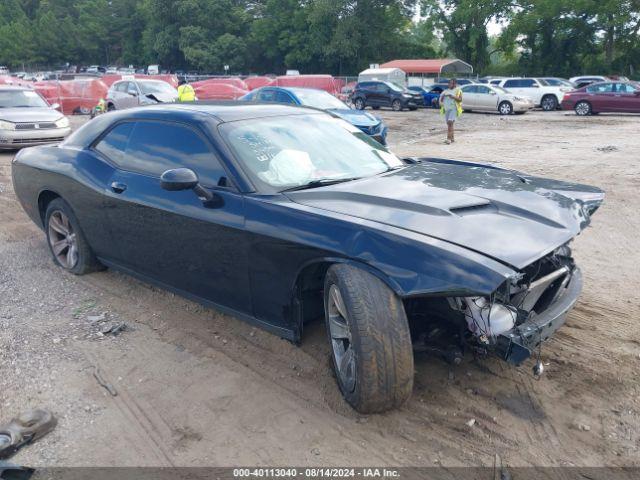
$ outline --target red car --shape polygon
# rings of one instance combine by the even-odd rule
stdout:
[[[580,116],[607,112],[630,113],[640,113],[640,84],[632,82],[611,81],[594,83],[576,90],[566,93],[561,104],[562,109],[567,110],[572,109]]]

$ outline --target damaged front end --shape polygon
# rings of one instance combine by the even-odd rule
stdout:
[[[457,297],[448,299],[451,308],[464,316],[468,331],[467,342],[476,347],[496,354],[511,364],[518,365],[525,360],[565,322],[566,315],[576,302],[582,288],[582,279],[580,270],[576,267],[568,245],[564,245],[528,266],[510,278],[491,295],[487,297]]]
[[[459,364],[466,348],[479,353],[489,353],[497,355],[511,364],[518,365],[533,355],[537,348],[553,334],[565,321],[566,315],[576,302],[582,288],[582,279],[580,271],[575,264],[568,245],[563,245],[511,276],[489,296],[418,298],[404,303],[411,326],[415,350],[438,354],[450,363]]]

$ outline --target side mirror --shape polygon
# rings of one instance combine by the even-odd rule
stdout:
[[[186,168],[179,168],[165,171],[162,175],[160,180],[162,188],[168,191],[177,191],[193,189],[200,183],[197,175],[193,170]]]
[[[133,90],[128,90],[127,93],[132,96],[137,97],[138,95],[137,91]]]
[[[174,191],[193,190],[195,194],[205,202],[211,202],[214,198],[213,194],[199,184],[199,180],[197,175],[193,170],[186,168],[178,168],[165,171],[161,176],[160,181],[161,188],[168,191]]]

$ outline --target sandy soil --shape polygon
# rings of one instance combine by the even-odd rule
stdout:
[[[596,215],[592,225],[575,243],[574,250],[585,276],[585,292],[565,325],[541,351],[547,374],[538,382],[531,376],[531,361],[517,370],[493,359],[468,359],[455,369],[434,358],[417,355],[415,389],[411,401],[399,411],[366,417],[354,413],[339,396],[329,365],[328,351],[320,324],[308,331],[301,348],[238,321],[110,270],[78,278],[64,273],[52,264],[42,233],[31,223],[16,201],[10,179],[12,153],[0,154],[0,422],[34,406],[52,409],[60,419],[55,432],[22,450],[12,461],[35,466],[174,466],[295,465],[492,465],[496,453],[510,466],[543,465],[640,465],[640,316],[638,235],[640,231],[640,116],[602,116],[587,118],[539,112],[505,118],[496,115],[466,114],[460,120],[456,144],[445,146],[443,122],[435,111],[380,112],[389,125],[391,149],[400,154],[488,161],[542,175],[597,185],[607,190],[607,201]],[[105,312],[109,320],[126,322],[128,329],[117,336],[101,335],[87,317]],[[92,376],[96,366],[119,394],[112,397]]]

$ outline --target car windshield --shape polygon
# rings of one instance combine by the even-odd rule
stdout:
[[[157,81],[159,82],[138,82],[138,83],[143,94],[147,95],[150,94],[161,94],[176,95],[175,89],[167,83]]]
[[[303,105],[325,110],[330,109],[349,109],[349,107],[337,98],[325,91],[310,89],[301,89],[299,90],[295,90],[294,93]]]
[[[49,106],[43,98],[36,92],[28,90],[0,90],[0,108],[34,107],[45,108]]]
[[[553,86],[546,80],[541,78],[537,78],[538,82],[543,86]]]
[[[280,191],[307,185],[313,182],[336,181],[359,178],[375,175],[403,165],[401,160],[355,127],[345,121],[325,115],[315,115],[311,114],[246,120],[226,123],[220,127],[221,134],[239,160],[255,179]]]

